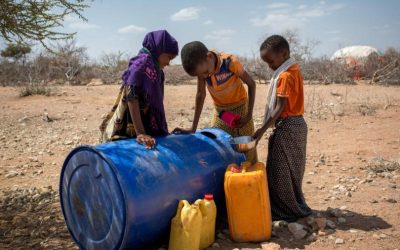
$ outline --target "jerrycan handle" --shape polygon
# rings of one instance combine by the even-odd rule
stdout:
[[[217,136],[211,132],[207,131],[204,131],[200,132],[201,134],[209,138],[214,140],[215,138],[216,140]]]
[[[181,215],[182,210],[184,206],[186,206],[190,205],[187,200],[180,200],[178,204],[177,212],[176,213],[176,217],[180,217]]]
[[[195,201],[195,205],[197,205],[198,206],[200,210],[203,215],[206,215],[206,210],[204,202],[204,200],[200,199],[199,199]]]
[[[242,163],[241,162],[242,173],[248,172],[246,171],[251,167],[251,163],[247,161],[246,161]]]

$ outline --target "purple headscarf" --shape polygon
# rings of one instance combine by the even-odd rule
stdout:
[[[179,50],[177,41],[165,30],[161,30],[148,33],[143,40],[143,49],[140,50],[138,55],[130,60],[128,68],[122,75],[123,84],[126,86],[130,86],[134,96],[141,98],[149,109],[148,113],[142,119],[147,133],[151,135],[164,135],[168,134],[168,130],[165,116],[165,112],[163,103],[164,91],[164,74],[157,61],[158,57],[163,53],[167,53],[177,55]]]
[[[142,44],[144,48],[146,48],[151,52],[152,56],[156,59],[163,53],[167,53],[175,55],[178,55],[179,51],[178,44],[176,40],[165,30],[161,30],[157,31],[154,31],[147,34],[144,39]]]

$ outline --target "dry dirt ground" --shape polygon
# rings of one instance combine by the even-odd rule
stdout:
[[[327,218],[329,226],[319,232],[313,226],[312,220],[299,222],[304,224],[307,236],[297,241],[284,223],[274,225],[274,237],[270,240],[286,249],[400,249],[400,87],[359,85],[306,85],[305,90],[306,117],[309,127],[306,171],[303,185],[306,199],[316,213],[315,217]],[[61,165],[68,152],[78,144],[96,144],[100,135],[98,129],[102,115],[109,111],[119,87],[112,86],[57,87],[53,96],[33,96],[22,98],[18,97],[18,89],[0,87],[0,249],[76,249],[63,221],[58,200],[58,184]],[[165,102],[170,130],[177,126],[190,126],[194,108],[195,85],[166,86]],[[272,249],[273,245],[247,244],[237,244],[230,241],[226,231],[222,229],[218,231],[218,240],[212,249]],[[261,122],[267,87],[258,85],[254,120],[258,128]],[[201,120],[201,128],[209,125],[213,107],[208,96]],[[260,160],[266,161],[266,138],[258,147]]]

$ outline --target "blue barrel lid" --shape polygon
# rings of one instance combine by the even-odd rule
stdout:
[[[63,214],[70,233],[81,249],[117,249],[121,246],[125,231],[126,219],[126,213],[125,198],[114,166],[98,151],[92,147],[88,146],[81,146],[72,151],[67,158],[63,166],[60,183],[60,199]]]

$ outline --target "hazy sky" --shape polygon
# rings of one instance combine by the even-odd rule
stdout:
[[[371,1],[354,0],[350,1],[269,1],[247,0],[230,1],[220,0],[206,1],[128,0],[97,0],[83,13],[90,21],[83,22],[74,17],[67,18],[63,31],[76,31],[78,44],[87,47],[89,55],[93,58],[97,58],[103,53],[122,51],[133,56],[141,47],[141,43],[146,32],[159,29],[167,29],[178,41],[181,48],[188,41],[198,40],[202,41],[209,47],[231,53],[248,56],[258,51],[260,41],[267,34],[279,33],[287,29],[297,29],[303,40],[312,39],[320,40],[321,44],[315,49],[315,55],[330,55],[341,46],[354,45],[369,45],[382,50],[389,46],[400,48],[400,1],[393,0]]]

